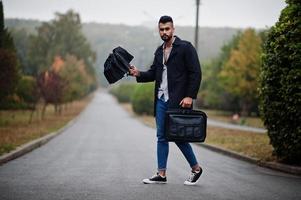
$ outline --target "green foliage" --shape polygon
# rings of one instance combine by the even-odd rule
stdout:
[[[258,77],[261,60],[260,58],[262,46],[262,41],[266,41],[266,30],[257,33],[251,29],[246,29],[245,31],[239,32],[227,43],[221,48],[221,52],[217,58],[203,64],[202,66],[203,78],[201,88],[196,102],[198,106],[211,109],[215,109],[229,111],[233,113],[240,113],[243,115],[249,115],[254,114],[258,115],[258,90],[257,92],[258,84]]]
[[[2,1],[0,1],[0,48],[7,49],[12,50],[10,51],[15,51],[15,47],[14,44],[13,39],[9,32],[5,27],[4,20],[4,14]]]
[[[200,93],[196,102],[198,106],[214,109],[228,110],[237,112],[239,109],[239,104],[236,96],[230,94],[224,89],[222,84],[219,79],[218,75],[223,68],[224,64],[228,61],[230,54],[232,50],[237,49],[238,44],[241,34],[239,31],[229,42],[222,47],[219,56],[215,59],[202,65],[202,69],[203,75]]]
[[[0,108],[4,109],[8,109],[12,106],[9,100],[13,95],[18,82],[19,74],[18,68],[18,64],[15,47],[14,44],[13,39],[10,34],[5,28],[4,23],[4,18],[3,5],[1,0],[0,3],[0,73]]]
[[[14,52],[16,51],[14,44],[14,42],[13,38],[10,33],[10,32],[7,31],[7,29],[4,29],[1,37],[2,39],[1,43],[0,48],[2,48],[10,50]]]
[[[146,84],[141,84],[137,86],[132,97],[132,104],[134,112],[138,114],[142,114],[153,115],[154,94],[154,83],[144,83]]]
[[[153,97],[154,87],[154,83],[149,83],[141,84],[137,85],[136,83],[123,83],[113,87],[110,91],[110,93],[114,95],[118,100],[120,102],[131,102],[133,107],[133,111],[138,114],[140,115],[142,114],[153,115],[153,105],[154,101]]]
[[[21,101],[21,100],[15,93],[14,95],[10,95],[6,97],[3,99],[1,99],[0,106],[0,110],[19,110],[28,109],[28,105],[25,102]]]
[[[56,59],[52,66],[52,70],[59,74],[59,75],[65,82],[66,83],[64,87],[63,97],[63,101],[66,102],[74,101],[74,100],[82,98],[90,92],[90,90],[89,86],[92,84],[93,80],[90,75],[86,72],[86,68],[84,63],[82,60],[78,60],[75,56],[67,55],[65,61],[58,57]]]
[[[116,96],[117,100],[122,103],[129,102],[131,102],[132,97],[135,90],[136,84],[134,83],[123,83],[113,87],[109,92],[115,96]]]
[[[224,89],[228,92],[234,96],[237,96],[240,100],[242,115],[250,115],[252,103],[258,101],[257,98],[258,79],[260,66],[261,66],[261,37],[257,35],[253,29],[246,29],[242,34],[239,40],[238,44],[237,49],[232,49],[229,58],[225,64],[219,74],[219,77]]]
[[[4,31],[4,19],[3,4],[1,0],[0,2],[0,29],[1,33],[3,29]]]
[[[22,76],[18,84],[16,91],[16,94],[22,99],[20,100],[24,101],[31,109],[35,103],[36,104],[39,98],[39,94],[37,84],[37,82],[35,78],[30,76]]]
[[[135,56],[133,63],[135,65],[141,70],[148,69],[150,63],[152,63],[154,51],[162,42],[157,32],[157,27],[133,26],[105,24],[99,23],[82,23],[82,30],[84,34],[97,54],[97,60],[95,66],[97,66],[96,70],[101,82],[104,86],[109,85],[103,75],[103,65],[108,55],[115,47],[120,45],[126,48],[131,54]],[[236,34],[239,29],[235,28],[201,27],[199,31],[200,38],[199,43],[200,49],[199,56],[202,63],[217,56],[221,48],[225,42],[231,40],[232,36]],[[29,33],[36,34],[35,27],[41,26],[41,22],[35,20],[15,19],[5,19],[6,24],[9,28],[20,29],[24,29]],[[177,31],[177,35],[181,38],[189,41],[193,41],[194,30],[194,26],[176,26]]]
[[[2,154],[7,153],[15,149],[15,146],[12,144],[7,143],[9,144],[4,144],[0,145],[0,155],[4,155]]]
[[[16,48],[18,60],[20,61],[20,69],[22,73],[23,74],[27,75],[31,75],[34,74],[34,73],[33,69],[29,62],[28,53],[30,46],[30,39],[28,32],[24,29],[17,30],[13,29],[11,32],[12,38],[13,36],[15,46]]]
[[[85,64],[86,70],[93,78],[93,84],[95,85],[95,75],[93,64],[95,62],[96,56],[95,52],[92,51],[90,45],[81,31],[81,23],[79,14],[78,14],[71,10],[68,10],[66,14],[56,13],[55,19],[48,23],[44,22],[37,30],[38,33],[37,36],[31,36],[30,49],[28,54],[31,62],[30,64],[34,69],[31,75],[37,75],[42,72],[48,69],[51,65],[55,57],[58,56],[62,57],[65,61],[67,55],[74,55],[78,60],[83,60]]]
[[[301,164],[301,108],[301,49],[301,2],[296,0],[287,0],[287,7],[282,10],[279,20],[271,29],[268,35],[267,42],[265,43],[262,69],[260,77],[261,82],[260,87],[261,112],[264,123],[268,130],[269,137],[274,148],[274,152],[280,160],[291,163]]]
[[[6,18],[5,20],[5,24],[7,28],[11,30],[12,29],[16,30],[23,29],[29,34],[37,35],[37,31],[36,28],[40,26],[44,22],[37,20],[26,19],[16,18]]]
[[[16,56],[14,52],[10,50],[0,48],[0,86],[1,84],[0,91],[0,104],[2,103],[1,102],[6,96],[11,95],[15,92],[15,89],[17,85],[18,78],[17,61]],[[1,108],[3,106],[1,105],[0,105]]]

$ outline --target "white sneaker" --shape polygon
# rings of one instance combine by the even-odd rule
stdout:
[[[147,179],[143,179],[143,183],[146,184],[163,184],[167,183],[167,178],[165,177],[163,177],[157,173],[157,174],[152,176],[152,177]]]
[[[198,181],[198,180],[201,175],[203,170],[202,169],[201,167],[199,172],[195,172],[191,171],[191,173],[187,180],[184,182],[184,185],[190,185],[188,186],[195,185]]]

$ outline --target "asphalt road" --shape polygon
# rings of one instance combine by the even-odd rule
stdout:
[[[185,200],[192,199],[211,199],[265,199],[282,200],[301,199],[301,177],[293,176],[263,168],[210,151],[196,145],[192,146],[204,171],[204,172],[197,186],[184,186],[183,183],[188,176],[190,169],[183,156],[174,144],[170,143],[170,152],[168,166],[168,185],[146,185],[142,183],[142,179],[153,175],[156,169],[156,143],[155,130],[144,125],[124,111],[111,96],[103,92],[97,92],[92,102],[80,116],[74,125],[45,145],[22,157],[0,166],[0,199],[28,200],[35,199],[43,200],[47,199],[51,200],[66,199],[74,200],[81,199],[85,200],[94,199],[104,200],[109,199],[115,200],[134,199],[140,200],[157,199],[170,199],[174,200],[181,199]]]

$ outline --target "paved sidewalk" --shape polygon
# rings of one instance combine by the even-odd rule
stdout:
[[[267,131],[266,129],[260,128],[251,127],[247,126],[237,125],[232,124],[219,121],[210,119],[208,119],[207,122],[209,126],[221,127],[222,128],[233,129],[237,130],[248,131],[258,133],[266,133]]]

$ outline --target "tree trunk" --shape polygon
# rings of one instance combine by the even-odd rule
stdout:
[[[35,105],[31,110],[30,118],[29,119],[28,123],[30,124],[32,122],[33,114],[35,110]]]
[[[244,116],[250,116],[250,114],[251,102],[248,100],[242,100],[242,106],[241,115]]]
[[[55,113],[57,116],[58,111],[58,107],[56,103],[54,105]]]
[[[47,103],[45,102],[42,109],[42,119],[44,119],[46,109]]]

